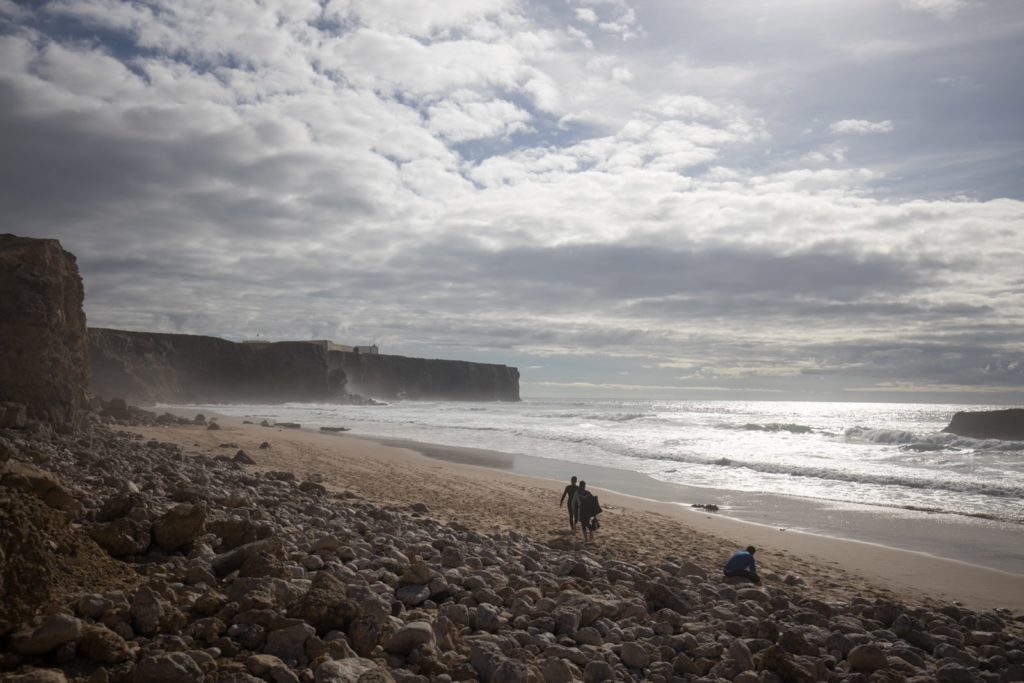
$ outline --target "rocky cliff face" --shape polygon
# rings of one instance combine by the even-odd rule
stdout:
[[[94,369],[91,390],[99,396],[128,398],[140,402],[254,402],[331,401],[343,396],[343,386],[328,380],[326,348],[315,344],[288,342],[269,344],[241,344],[207,336],[137,332],[92,328],[89,332],[89,350]]]
[[[969,412],[965,411],[955,413],[949,425],[943,431],[963,436],[982,439],[1024,440],[1024,408],[1002,410]]]
[[[89,330],[89,348],[93,370],[92,391],[105,398],[122,397],[139,402],[319,402],[346,401],[350,391],[383,399],[407,398],[467,400],[519,400],[518,370],[504,366],[452,361],[430,360],[383,355],[366,355],[329,351],[325,344],[313,342],[284,342],[261,344],[242,344],[212,337],[125,331],[95,328]]]
[[[342,352],[330,352],[331,367],[341,367],[347,378],[349,390],[376,398],[387,399],[405,398],[410,399],[485,400],[519,401],[519,372],[517,368],[501,365],[434,359],[424,359],[382,354],[362,354]]]
[[[89,372],[82,284],[75,257],[63,249],[57,240],[27,238],[5,234],[0,236],[0,409],[5,402],[23,404],[27,418],[45,421],[60,427],[75,427],[78,422],[78,412],[85,404]]]

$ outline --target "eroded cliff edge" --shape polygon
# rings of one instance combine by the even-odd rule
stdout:
[[[213,337],[89,328],[89,351],[92,368],[91,390],[101,397],[124,397],[139,402],[343,402],[349,400],[352,392],[385,400],[399,399],[490,400],[515,401],[519,399],[519,374],[517,368],[499,365],[330,351],[324,342],[237,343]]]

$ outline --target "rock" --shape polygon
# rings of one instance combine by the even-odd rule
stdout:
[[[6,470],[0,473],[0,485],[20,488],[32,493],[50,507],[63,511],[69,511],[74,506],[74,499],[61,482],[54,474],[24,463],[13,461],[7,463]]]
[[[87,330],[83,307],[84,293],[75,257],[62,249],[58,241],[50,239],[35,239],[3,233],[0,237],[0,321],[0,416],[3,426],[17,429],[27,426],[27,420],[36,420],[69,429],[78,427],[85,412],[90,369],[87,348]],[[24,405],[24,413],[16,405]]]
[[[396,598],[406,605],[411,607],[420,605],[430,597],[430,591],[428,586],[424,585],[408,585],[398,589],[395,594]]]
[[[247,559],[275,546],[277,542],[271,539],[266,539],[248,543],[216,556],[211,560],[211,567],[217,576],[222,577],[241,568]]]
[[[316,634],[315,628],[307,624],[302,623],[268,632],[264,653],[274,655],[285,660],[301,661],[305,659],[305,646],[308,639]]]
[[[160,623],[166,612],[158,594],[151,587],[143,585],[136,592],[130,608],[133,624],[138,632],[145,636],[150,637],[156,634],[160,627]]]
[[[935,680],[941,683],[977,683],[980,679],[977,675],[968,668],[962,665],[954,663],[947,663],[935,670]]]
[[[67,683],[67,679],[65,675],[62,671],[51,669],[35,669],[24,673],[6,676],[3,679],[4,683]]]
[[[729,656],[736,662],[740,669],[745,670],[752,670],[755,668],[753,659],[749,648],[742,640],[737,638],[730,645],[728,649]]]
[[[795,683],[814,683],[815,679],[814,674],[795,661],[792,656],[777,645],[772,645],[759,655],[760,663],[759,668],[775,673],[783,680]]]
[[[641,669],[647,666],[649,662],[649,656],[646,650],[641,646],[635,642],[630,641],[623,644],[619,655],[621,660],[627,667],[635,669]]]
[[[602,683],[616,680],[615,672],[611,665],[602,660],[596,659],[588,662],[584,668],[583,679],[586,683]]]
[[[144,554],[149,547],[151,540],[151,525],[146,521],[131,519],[125,517],[109,522],[96,524],[90,527],[88,531],[90,537],[101,547],[114,557],[119,557]]]
[[[394,678],[385,670],[379,668],[372,660],[361,658],[345,658],[347,659],[326,661],[322,663],[316,668],[314,677],[315,683],[376,683],[394,683]]]
[[[558,657],[553,657],[546,660],[542,666],[541,670],[545,683],[572,683],[576,677],[576,673],[573,666],[567,661]]]
[[[888,666],[888,661],[883,651],[876,645],[872,643],[855,646],[848,654],[847,659],[850,665],[853,669],[858,671],[873,672]]]
[[[27,425],[27,410],[24,403],[9,401],[0,401],[0,428],[7,429],[24,429]]]
[[[394,654],[405,655],[418,646],[425,645],[433,646],[435,638],[431,623],[423,621],[415,621],[407,624],[391,635],[386,641],[384,645],[385,650]]]
[[[82,634],[82,622],[76,618],[62,613],[57,613],[44,617],[34,625],[15,632],[11,637],[10,646],[13,651],[23,655],[40,655],[49,652],[66,643],[77,640]]]
[[[530,679],[530,670],[525,663],[511,659],[504,659],[495,668],[490,676],[489,683],[529,683]]]
[[[1024,408],[1014,408],[1005,410],[983,411],[960,411],[955,413],[950,423],[943,431],[961,436],[979,439],[1024,440]]]
[[[126,642],[121,636],[102,625],[89,625],[84,632],[78,650],[81,655],[93,661],[105,664],[115,664],[128,660],[131,656],[131,652]]]
[[[358,615],[357,606],[348,599],[345,585],[331,574],[320,572],[315,577],[308,591],[292,604],[288,610],[288,617],[300,619],[310,624],[319,634],[323,635],[332,630],[344,630],[350,621]]]
[[[182,651],[163,654],[147,656],[140,661],[136,667],[132,676],[133,683],[203,683],[205,679],[204,673],[197,663],[187,654]]]
[[[152,529],[154,539],[159,547],[168,552],[174,552],[190,544],[203,533],[206,514],[206,509],[202,505],[180,504],[175,506],[163,515],[154,523]]]
[[[207,430],[219,430],[222,428],[217,423],[211,420],[208,424],[207,426]]]
[[[253,465],[257,462],[252,458],[243,450],[238,450],[234,457],[232,458],[232,462],[240,464],[249,465]],[[262,444],[259,448],[263,448]]]
[[[271,448],[270,444],[268,442],[264,441],[265,442],[261,442],[258,448],[262,450]],[[263,426],[267,426],[269,425],[265,425]]]

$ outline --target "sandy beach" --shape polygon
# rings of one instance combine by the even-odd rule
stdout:
[[[221,430],[208,430],[200,426],[159,426],[134,428],[142,436],[180,444],[187,453],[234,452],[240,448],[256,461],[253,469],[291,471],[301,478],[319,474],[329,489],[351,492],[374,503],[400,506],[425,503],[431,516],[446,521],[457,521],[482,531],[516,530],[557,549],[583,549],[580,536],[570,533],[565,510],[557,505],[564,482],[514,473],[503,469],[502,454],[413,443],[382,443],[354,436],[248,424],[237,418],[220,417]],[[1024,610],[1024,576],[969,564],[871,544],[779,529],[617,493],[593,481],[590,487],[599,494],[605,511],[597,538],[586,550],[626,561],[657,562],[668,556],[682,557],[715,572],[732,550],[750,544],[757,545],[760,568],[769,583],[780,582],[790,574],[806,580],[808,594],[825,601],[848,601],[855,597],[896,599],[911,604],[931,605],[954,602],[973,609],[1005,608],[1019,616]],[[263,441],[271,447],[259,449]]]

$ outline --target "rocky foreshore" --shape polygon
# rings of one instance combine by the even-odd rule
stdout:
[[[716,568],[671,555],[652,565],[623,561],[595,547],[555,548],[515,532],[483,533],[454,521],[438,522],[423,503],[401,508],[377,506],[348,491],[327,489],[315,474],[301,480],[287,471],[256,472],[245,451],[193,452],[107,425],[93,423],[73,436],[53,433],[47,428],[1,430],[0,555],[4,592],[0,626],[0,670],[3,681],[172,683],[265,681],[304,683],[450,681],[729,681],[740,683],[787,681],[1014,681],[1024,679],[1024,646],[1019,625],[1004,613],[971,611],[952,605],[914,606],[873,598],[828,602],[806,596],[799,575],[769,576],[762,587],[722,579]]]

